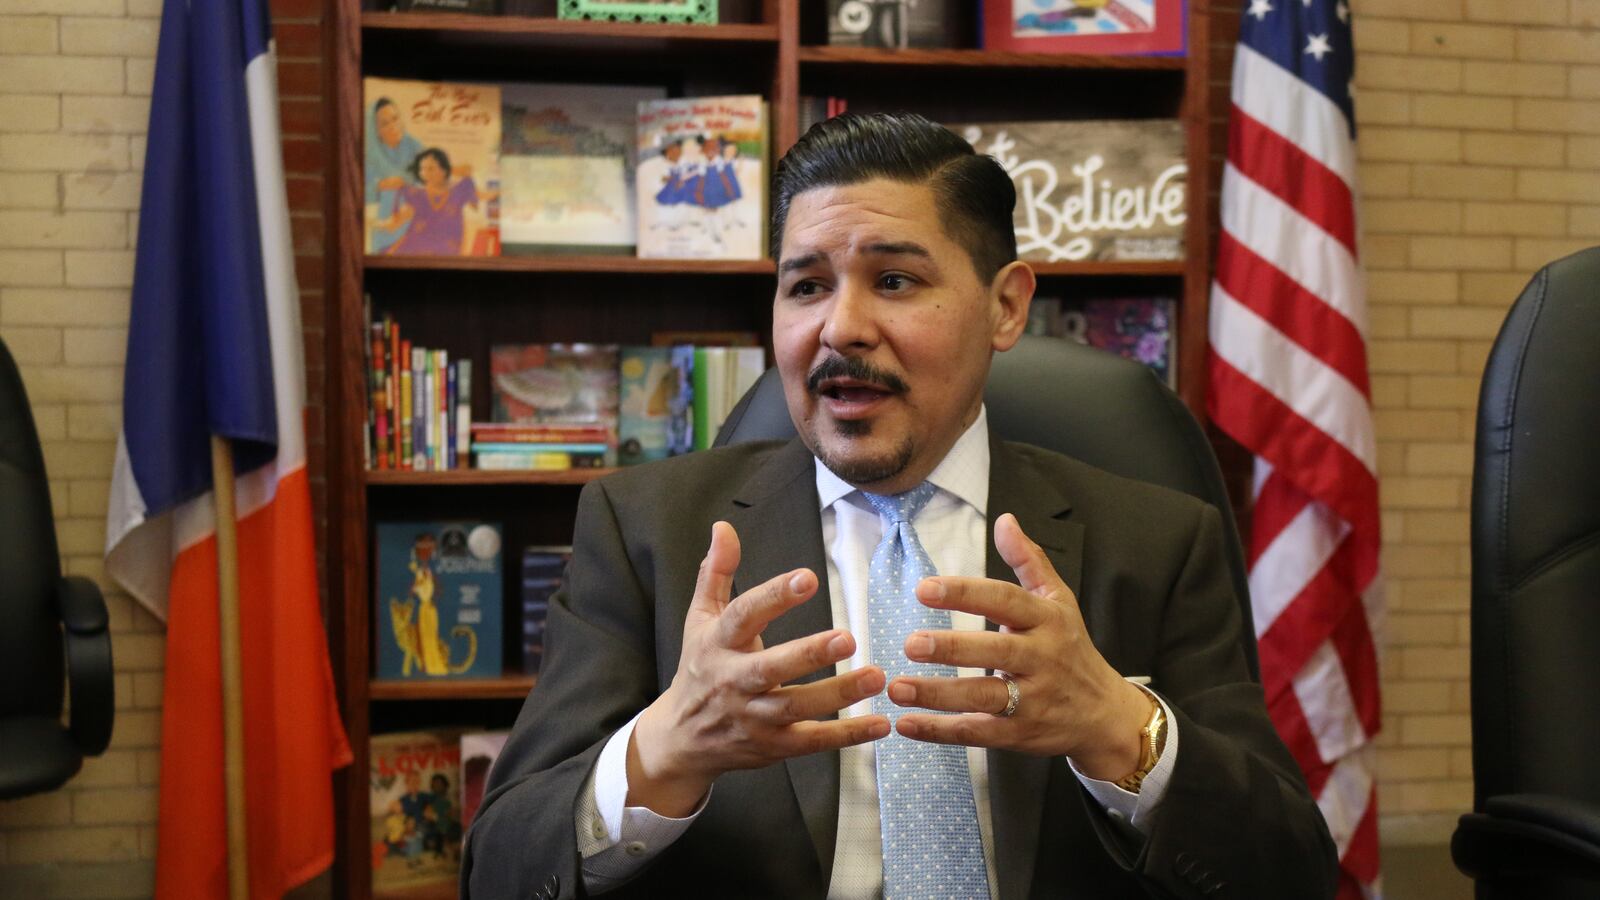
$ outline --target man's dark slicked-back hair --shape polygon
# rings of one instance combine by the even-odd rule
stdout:
[[[844,114],[814,124],[776,164],[771,232],[771,257],[778,259],[786,220],[793,197],[805,191],[822,187],[852,185],[879,178],[912,184],[927,184],[934,191],[944,233],[967,250],[980,281],[988,285],[1000,269],[1017,258],[1013,218],[1016,195],[1011,179],[992,157],[976,153],[969,143],[945,128],[917,114]]]

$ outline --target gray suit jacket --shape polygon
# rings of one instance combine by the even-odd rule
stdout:
[[[1240,618],[1223,557],[1219,514],[1194,498],[1116,476],[1035,447],[993,440],[988,521],[1012,511],[1077,595],[1094,644],[1123,674],[1147,674],[1175,712],[1180,738],[1176,766],[1147,838],[1111,821],[1083,789],[1064,759],[989,751],[990,795],[1000,898],[1238,897],[1307,899],[1334,895],[1336,852],[1294,761],[1271,728],[1260,689],[1249,677],[1240,644]],[[549,613],[543,670],[494,769],[485,801],[468,834],[461,881],[463,898],[574,897],[583,893],[574,825],[579,792],[608,737],[668,686],[676,671],[686,610],[714,520],[725,519],[737,529],[743,550],[733,595],[798,566],[812,567],[822,581],[818,596],[774,621],[763,637],[768,646],[833,627],[812,455],[798,442],[741,444],[628,470],[588,485],[580,498],[572,565]],[[684,835],[615,896],[823,897],[829,884],[835,846],[839,785],[837,753],[821,753],[719,778],[705,809]],[[990,544],[988,576],[1016,581]]]

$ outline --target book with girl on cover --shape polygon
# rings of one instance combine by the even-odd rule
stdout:
[[[367,254],[499,256],[499,156],[501,132],[500,90],[497,86],[364,78],[365,149],[365,229]]]
[[[768,135],[766,103],[758,95],[657,100],[639,104],[637,150],[638,256],[646,258],[760,259],[765,256]]]

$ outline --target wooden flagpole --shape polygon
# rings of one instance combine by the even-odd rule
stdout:
[[[213,434],[211,438],[213,486],[215,504],[219,597],[219,615],[223,700],[229,894],[230,900],[249,900],[250,890],[247,853],[244,743],[240,649],[238,553],[233,455],[228,439]]]

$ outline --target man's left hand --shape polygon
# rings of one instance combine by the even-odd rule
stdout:
[[[959,713],[955,715],[904,714],[896,727],[906,737],[930,742],[1008,749],[1039,755],[1067,755],[1084,776],[1114,782],[1139,768],[1141,731],[1150,716],[1150,700],[1142,690],[1122,678],[1106,661],[1090,640],[1075,596],[1053,568],[1042,548],[1024,535],[1014,515],[1005,514],[995,522],[995,545],[1021,585],[983,578],[935,577],[922,580],[915,593],[925,606],[978,614],[1000,626],[998,631],[918,631],[907,638],[904,651],[911,661],[1004,671],[1016,680],[1021,698],[1013,716],[1000,717],[1010,698],[1005,683],[998,677],[942,678],[897,677],[886,686],[890,699],[898,705]]]

